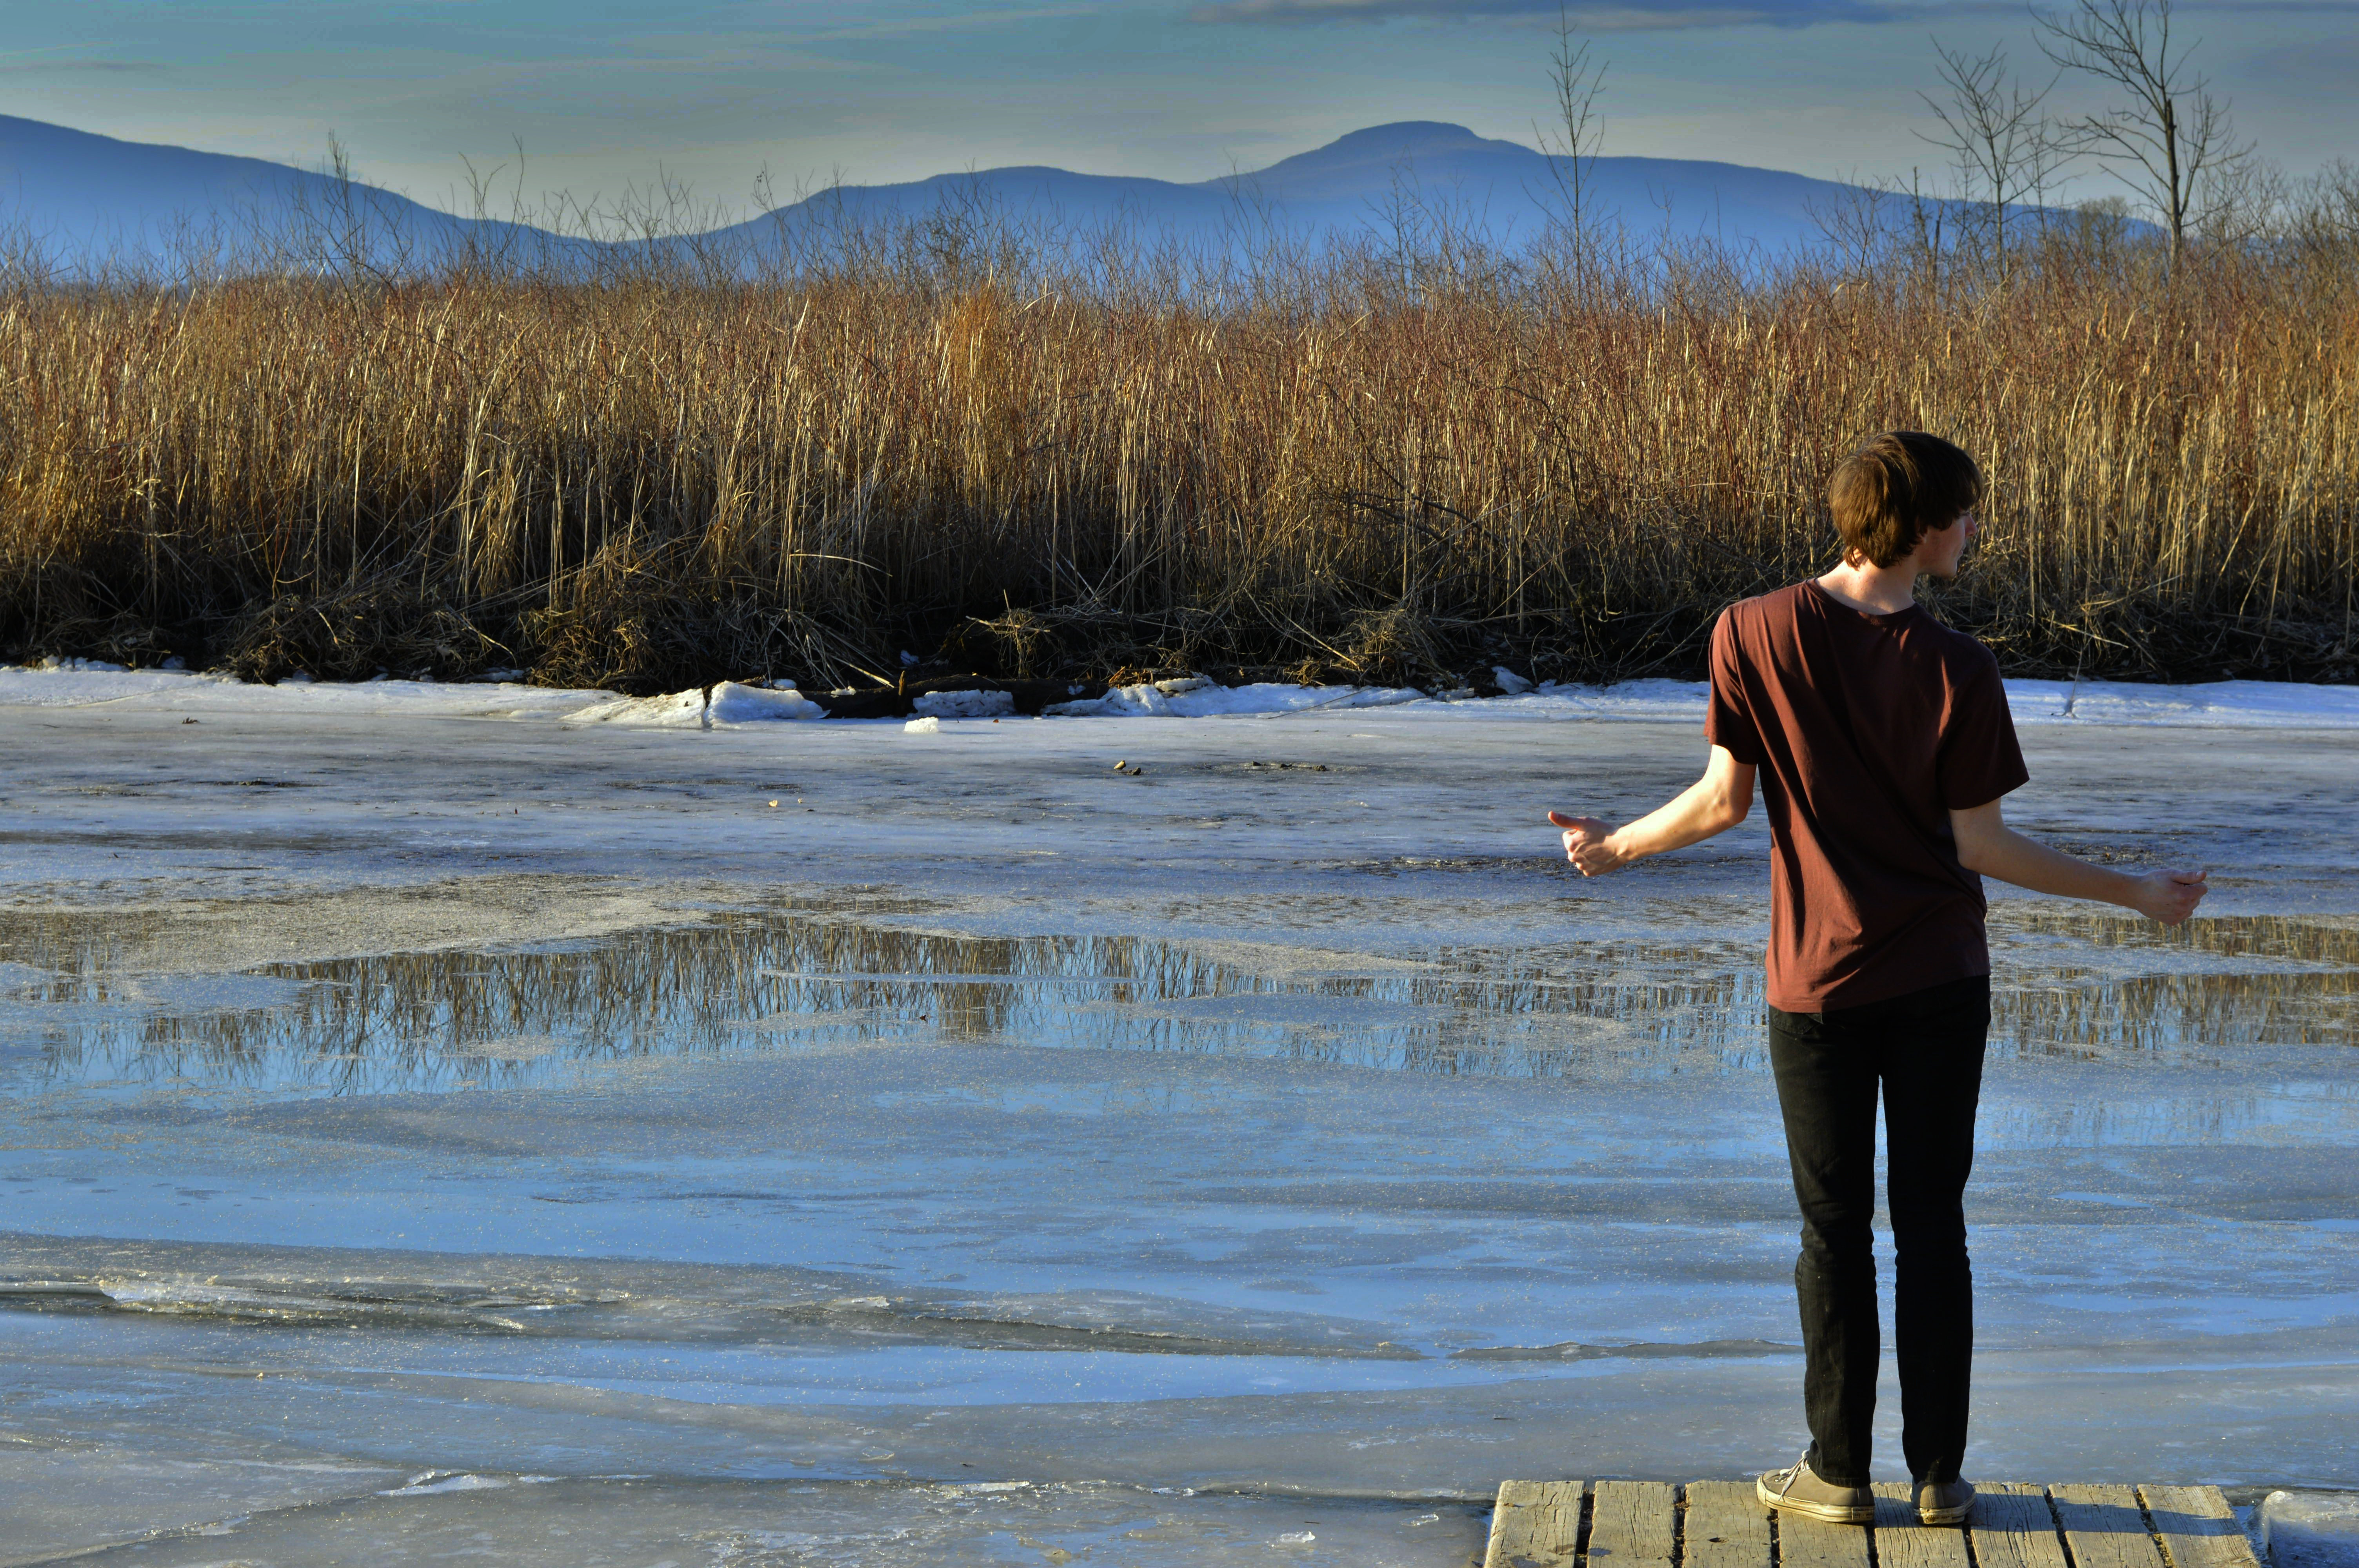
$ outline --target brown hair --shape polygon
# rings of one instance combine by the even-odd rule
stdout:
[[[1848,560],[1855,554],[1886,568],[1912,553],[1927,532],[1945,528],[1979,503],[1986,490],[1984,477],[1972,458],[1960,448],[1938,437],[1917,431],[1887,431],[1870,439],[1839,464],[1829,481],[1828,502]]]

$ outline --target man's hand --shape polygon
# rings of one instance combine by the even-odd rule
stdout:
[[[2192,871],[2160,871],[2136,878],[2136,898],[2129,906],[2168,926],[2175,926],[2188,919],[2207,892],[2208,870]]]
[[[1739,762],[1723,747],[1712,746],[1702,778],[1662,807],[1618,828],[1602,820],[1550,811],[1548,819],[1560,829],[1568,859],[1586,876],[1600,875],[1638,860],[1699,842],[1742,822],[1750,809],[1756,766]]]
[[[1960,862],[1964,869],[2039,892],[2115,903],[2171,926],[2186,921],[2207,891],[2205,871],[2167,871],[2138,876],[2089,864],[2018,834],[2005,824],[2001,801],[1993,800],[1976,807],[1952,808],[1950,815]]]
[[[1627,859],[1610,846],[1609,839],[1614,828],[1602,819],[1572,816],[1550,810],[1548,820],[1564,830],[1561,837],[1567,858],[1586,876],[1602,875],[1625,863]]]

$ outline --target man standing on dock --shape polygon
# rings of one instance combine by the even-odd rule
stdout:
[[[1976,524],[1984,480],[1968,454],[1938,437],[1903,430],[1877,436],[1838,466],[1828,491],[1843,560],[1821,578],[1733,605],[1721,616],[1711,644],[1710,757],[1703,778],[1663,807],[1622,827],[1551,811],[1570,860],[1587,876],[1705,839],[1745,820],[1761,778],[1774,849],[1767,993],[1770,1052],[1803,1227],[1796,1279],[1806,1360],[1804,1396],[1811,1444],[1797,1464],[1759,1477],[1764,1504],[1832,1523],[1869,1523],[1871,1429],[1881,1347],[1872,1240],[1876,1102],[1881,1090],[1887,1130],[1888,1195],[1897,1260],[1895,1337],[1903,1404],[1903,1449],[1925,1523],[1962,1522],[1974,1494],[1960,1474],[1966,1442],[1973,1333],[1972,1284],[1962,1207],[1990,1012],[1983,874],[2038,892],[2121,904],[2169,925],[2185,921],[2206,891],[2202,871],[2130,876],[2085,863],[2017,835],[2003,823],[2000,797],[2028,781],[1995,657],[1980,643],[1935,621],[1913,599],[1917,578],[1952,579]]]

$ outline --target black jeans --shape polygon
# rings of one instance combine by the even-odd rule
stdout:
[[[1805,1397],[1813,1471],[1833,1485],[1867,1485],[1880,1346],[1871,1226],[1875,1206],[1875,1127],[1880,1086],[1886,1122],[1888,1200],[1897,1260],[1895,1337],[1902,1397],[1904,1455],[1913,1480],[1940,1482],[1958,1479],[1966,1440],[1973,1334],[1972,1281],[1962,1207],[1990,1012],[1988,977],[1973,977],[1870,1004],[1810,1015],[1769,1010],[1769,1045],[1803,1225],[1795,1276],[1806,1356]]]

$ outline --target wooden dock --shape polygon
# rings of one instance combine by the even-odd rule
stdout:
[[[1876,1516],[1872,1526],[1838,1526],[1773,1513],[1757,1502],[1753,1481],[1694,1481],[1682,1487],[1651,1482],[1508,1481],[1499,1488],[1484,1568],[2260,1568],[2220,1490],[2211,1487],[1982,1484],[1965,1526],[1920,1525],[1905,1484],[1876,1485]]]

